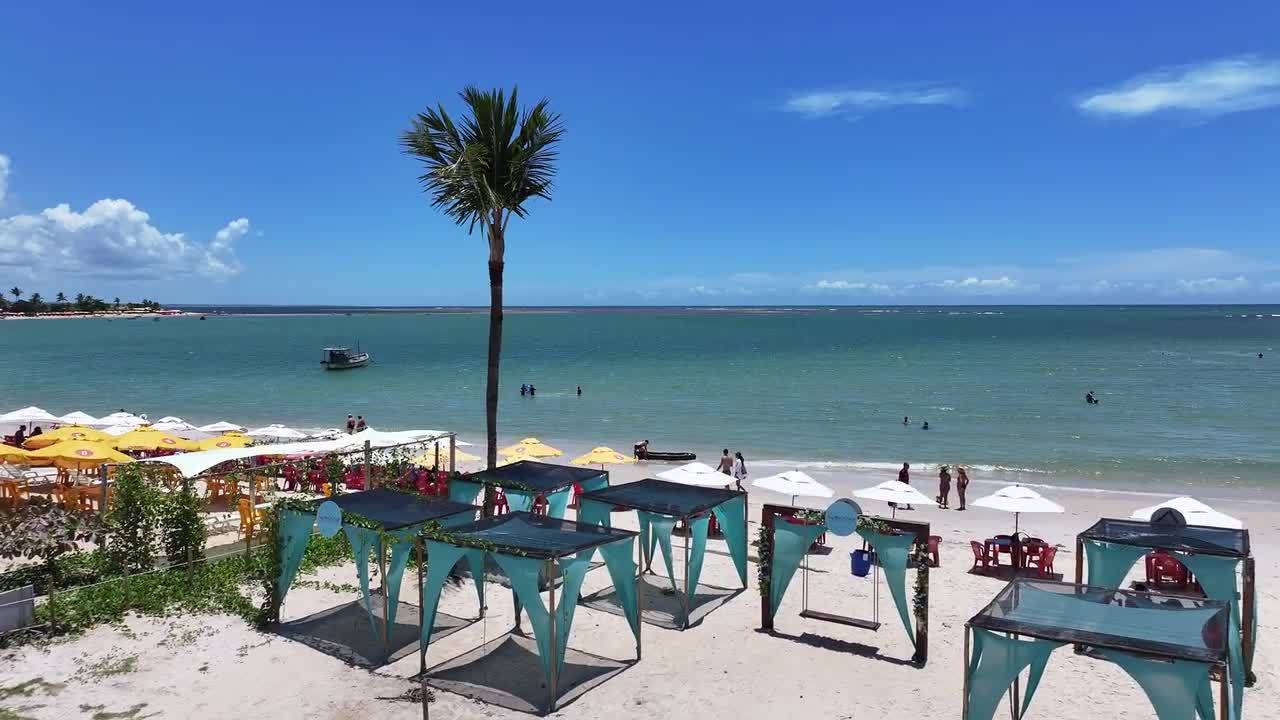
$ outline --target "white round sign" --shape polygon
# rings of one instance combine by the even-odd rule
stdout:
[[[316,516],[318,529],[321,535],[327,538],[335,536],[341,530],[342,516],[342,512],[340,507],[333,501],[326,501],[318,507]]]
[[[858,518],[861,514],[861,508],[853,501],[846,498],[841,498],[832,503],[825,512],[825,524],[832,533],[839,536],[847,536],[853,534],[856,530]]]

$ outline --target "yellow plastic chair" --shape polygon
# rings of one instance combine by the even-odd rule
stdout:
[[[0,505],[6,505],[15,509],[20,501],[26,501],[26,493],[25,489],[19,486],[16,481],[0,481]]]

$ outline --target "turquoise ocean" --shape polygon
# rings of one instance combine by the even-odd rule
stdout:
[[[951,307],[598,309],[507,313],[505,329],[500,429],[503,443],[531,434],[575,452],[602,444],[628,452],[633,441],[648,438],[654,449],[689,450],[712,462],[723,446],[742,450],[756,471],[795,467],[888,479],[904,459],[924,474],[940,463],[970,465],[977,480],[1009,480],[1081,487],[1187,492],[1210,485],[1216,494],[1260,495],[1280,488],[1280,306],[1154,307]],[[57,414],[81,409],[98,416],[116,410],[180,416],[196,425],[223,419],[251,426],[280,422],[301,428],[340,427],[348,413],[363,414],[375,428],[445,428],[482,443],[487,313],[478,312],[340,312],[319,314],[180,317],[151,320],[45,320],[0,322],[0,409],[37,405]],[[358,343],[375,357],[371,367],[345,372],[321,371],[321,347]],[[537,397],[520,397],[519,386],[534,383]],[[1101,403],[1087,406],[1083,397],[1093,389]]]

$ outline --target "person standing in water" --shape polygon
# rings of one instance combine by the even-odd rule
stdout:
[[[957,471],[957,480],[956,484],[959,503],[958,510],[962,511],[966,509],[966,493],[969,480],[965,466],[958,466]]]
[[[732,475],[735,480],[736,490],[740,492],[745,492],[742,483],[747,477],[747,472],[743,455],[740,451],[735,451],[734,456],[734,460],[732,464]]]
[[[910,421],[908,416],[904,416],[903,419],[902,423],[905,427],[910,425]]]
[[[939,507],[943,509],[949,509],[949,497],[951,486],[951,476],[947,465],[942,465],[939,471],[939,494],[937,500]]]
[[[581,397],[583,393],[580,385],[576,387],[577,396]]]

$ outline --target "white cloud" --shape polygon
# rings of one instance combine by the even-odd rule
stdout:
[[[719,289],[706,287],[707,286],[699,285],[688,289],[689,294],[697,296],[712,297],[723,295],[724,291]]]
[[[893,292],[893,287],[883,283],[839,280],[820,280],[815,283],[803,286],[801,291],[808,292],[857,293],[889,294]]]
[[[1223,114],[1257,109],[1280,105],[1280,61],[1254,57],[1240,57],[1220,60],[1197,65],[1163,69],[1135,77],[1116,87],[1089,95],[1077,101],[1079,109],[1088,113],[1134,117],[1165,111],[1180,111],[1207,114]]]
[[[926,86],[924,87],[884,89],[847,89],[811,91],[790,96],[783,106],[783,110],[798,113],[814,118],[836,115],[853,114],[904,106],[959,106],[967,100],[967,93],[957,88],[941,86]]]
[[[944,290],[975,294],[990,294],[1020,292],[1034,292],[1039,289],[1039,285],[1029,285],[1007,275],[989,278],[982,278],[971,275],[958,280],[952,279],[946,279],[939,282],[932,282],[926,284]]]
[[[105,199],[95,202],[80,213],[64,203],[35,214],[20,214],[0,219],[0,267],[80,275],[140,277],[158,277],[194,273],[225,278],[241,271],[234,245],[251,230],[248,218],[235,219],[219,230],[208,243],[197,242],[180,233],[163,232],[152,224],[148,214],[125,199]],[[0,169],[7,173],[8,160],[0,154]]]
[[[1250,284],[1246,277],[1242,276],[1230,278],[1209,277],[1191,280],[1181,279],[1177,280],[1174,286],[1183,293],[1196,295],[1218,293],[1229,293],[1249,288]]]
[[[7,189],[8,176],[10,171],[11,162],[8,155],[0,154],[0,206],[4,205]]]

